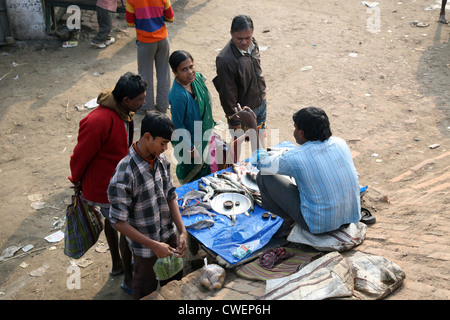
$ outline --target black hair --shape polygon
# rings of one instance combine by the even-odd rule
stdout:
[[[120,77],[113,90],[112,93],[114,97],[117,102],[121,102],[126,97],[133,99],[147,90],[147,85],[148,87],[147,81],[143,79],[140,75],[132,73],[133,72],[128,72]]]
[[[177,50],[172,53],[169,58],[169,63],[173,71],[176,72],[178,68],[181,63],[189,58],[193,63],[194,61],[190,53],[184,50]]]
[[[237,15],[239,16],[234,17],[232,21],[231,28],[231,33],[237,32],[245,30],[252,29],[253,31],[253,22],[252,20],[249,16],[245,15]]]
[[[303,130],[305,138],[310,141],[318,141],[316,140],[324,141],[331,137],[332,133],[330,127],[330,123],[327,115],[324,110],[316,107],[308,107],[300,110],[293,115],[293,120],[298,130]]]
[[[151,111],[146,114],[141,123],[141,137],[147,132],[149,132],[153,138],[160,137],[167,140],[171,140],[172,133],[175,129],[174,125],[170,118],[169,118],[164,114],[158,111]]]

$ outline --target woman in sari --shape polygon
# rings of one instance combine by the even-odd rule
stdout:
[[[209,146],[213,128],[215,124],[212,114],[211,103],[211,97],[204,81],[205,79],[203,75],[195,70],[194,61],[191,55],[187,52],[183,50],[179,50],[172,53],[169,59],[169,63],[174,74],[175,78],[171,89],[169,93],[169,102],[171,106],[172,121],[175,126],[177,135],[172,142],[174,146],[174,154],[178,162],[176,170],[176,174],[179,181],[182,184],[198,179],[211,173],[209,161]],[[181,149],[178,145],[182,142]]]

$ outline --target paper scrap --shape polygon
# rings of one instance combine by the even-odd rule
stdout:
[[[36,201],[36,202],[31,203],[31,207],[37,210],[40,210],[44,208],[45,206],[45,202],[40,201]]]
[[[64,239],[64,232],[63,232],[60,230],[56,232],[45,237],[44,239],[48,241],[49,242],[58,242]]]
[[[29,273],[30,276],[35,277],[40,277],[44,275],[45,275],[46,271],[49,267],[49,266],[44,264],[44,265],[39,268],[34,270]]]
[[[91,100],[87,102],[86,102],[84,106],[89,109],[96,108],[98,106],[97,99],[98,98],[95,98]]]
[[[22,248],[22,246],[21,245],[17,246],[13,245],[5,249],[0,257],[0,261],[2,261],[8,258],[13,257],[16,252]]]
[[[85,268],[94,262],[92,259],[88,258],[82,258],[84,259],[77,260],[76,263],[79,267]]]
[[[31,244],[29,244],[25,246],[21,249],[25,252],[28,252],[30,250],[34,248],[35,247]]]

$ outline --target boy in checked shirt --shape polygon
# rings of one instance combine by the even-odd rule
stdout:
[[[147,114],[142,121],[141,130],[141,138],[130,147],[128,155],[119,162],[109,184],[108,191],[108,198],[110,202],[110,216],[111,222],[117,230],[126,236],[134,258],[133,295],[135,299],[140,299],[156,290],[158,283],[153,267],[157,259],[176,254],[183,257],[186,250],[187,234],[179,209],[170,171],[170,163],[163,153],[168,147],[174,127],[172,121],[162,113],[154,111]],[[181,280],[182,270],[173,277],[160,283],[161,286],[174,279]],[[175,225],[180,235],[176,234]]]

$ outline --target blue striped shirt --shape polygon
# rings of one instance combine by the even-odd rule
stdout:
[[[294,178],[298,188],[301,205],[301,212],[311,232],[315,234],[336,230],[343,224],[358,222],[361,218],[360,199],[358,178],[349,147],[343,139],[335,137],[331,137],[325,141],[309,141],[298,147],[292,149],[277,157],[271,157],[263,150],[259,150],[259,161],[251,161],[261,170],[261,174],[277,174],[286,175]]]

